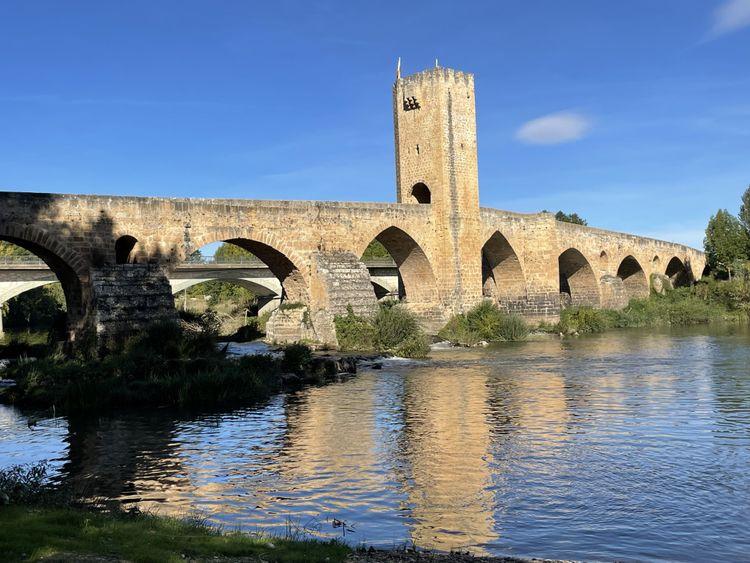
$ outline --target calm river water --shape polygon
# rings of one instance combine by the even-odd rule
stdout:
[[[45,419],[29,429],[26,413],[0,406],[0,466],[48,459],[60,474],[93,495],[103,495],[164,513],[186,514],[194,509],[227,526],[283,532],[289,525],[322,535],[342,535],[334,520],[347,522],[347,541],[387,547],[408,544],[443,550],[466,548],[479,553],[604,560],[750,560],[750,333],[745,330],[703,331],[661,333],[623,332],[562,341],[553,339],[474,350],[439,351],[427,362],[388,361],[380,372],[364,370],[350,381],[278,396],[255,408],[187,415],[165,410],[103,417],[93,420]]]

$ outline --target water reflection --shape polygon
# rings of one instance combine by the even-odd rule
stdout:
[[[750,340],[747,331],[719,334],[702,331],[656,334],[625,332],[577,340],[533,342],[487,350],[461,350],[438,354],[431,363],[389,363],[383,371],[364,372],[350,381],[277,397],[253,408],[221,413],[182,414],[161,410],[83,420],[47,419],[31,430],[18,410],[0,408],[0,465],[54,458],[61,475],[92,498],[103,496],[168,513],[183,514],[195,508],[228,525],[283,531],[290,521],[321,535],[340,535],[330,521],[341,519],[357,530],[346,538],[384,546],[407,543],[444,550],[470,547],[474,552],[594,559],[626,558],[687,560],[744,558],[750,550],[750,412]]]

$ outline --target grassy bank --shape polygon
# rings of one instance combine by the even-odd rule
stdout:
[[[268,561],[343,561],[352,550],[337,541],[316,541],[294,531],[283,537],[223,531],[197,518],[181,519],[134,512],[125,512],[118,509],[103,511],[86,508],[64,487],[52,485],[45,463],[33,465],[0,468],[0,551],[2,561],[79,560],[86,556],[132,561],[173,561],[244,557]]]
[[[229,358],[217,344],[216,337],[210,324],[206,326],[159,322],[128,341],[121,350],[97,359],[69,358],[57,353],[34,359],[20,359],[3,371],[3,377],[14,380],[16,385],[0,391],[0,401],[28,407],[48,408],[55,407],[58,412],[93,412],[115,407],[152,407],[156,406],[201,407],[228,406],[256,401],[282,389],[285,385],[322,382],[337,374],[338,366],[333,359],[314,358],[309,348],[303,345],[288,346],[280,358],[264,355]]]
[[[564,334],[600,332],[615,328],[642,328],[664,326],[684,326],[706,324],[720,322],[747,322],[750,309],[750,284],[742,280],[724,281],[708,280],[689,287],[680,288],[668,291],[664,295],[652,294],[647,298],[631,300],[627,307],[619,311],[586,307],[574,307],[562,310],[560,322],[555,325],[541,328],[554,332],[559,332]]]
[[[395,302],[386,302],[381,304],[376,313],[371,317],[358,316],[349,308],[347,314],[335,317],[335,324],[339,346],[342,350],[355,351],[389,353],[400,357],[417,358],[425,358],[429,352],[429,347],[427,337],[420,327],[416,317],[403,306]]]
[[[99,513],[71,508],[20,506],[0,506],[0,550],[4,561],[36,561],[63,554],[72,561],[87,555],[111,557],[138,562],[152,562],[183,561],[187,558],[204,560],[226,557],[253,557],[259,560],[288,562],[319,561],[344,561],[350,552],[349,548],[338,542],[325,542],[306,539],[279,538],[222,531],[198,520],[184,520],[144,514],[132,515],[125,513]]]

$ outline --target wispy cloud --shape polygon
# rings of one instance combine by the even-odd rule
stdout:
[[[122,106],[145,107],[175,107],[198,108],[202,107],[233,108],[247,109],[253,107],[247,104],[240,104],[215,101],[181,100],[162,100],[127,98],[67,98],[55,95],[40,94],[32,95],[0,96],[0,103],[13,103],[49,105],[84,106]]]
[[[547,145],[564,143],[578,140],[584,137],[590,130],[592,126],[591,119],[584,115],[570,111],[564,111],[543,116],[524,123],[516,132],[516,138],[520,141],[528,144]]]
[[[750,0],[726,0],[714,10],[712,26],[707,35],[706,40],[714,39],[720,36],[734,32],[746,27],[750,26]]]

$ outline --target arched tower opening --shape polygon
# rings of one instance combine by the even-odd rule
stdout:
[[[413,201],[420,204],[431,204],[431,193],[429,189],[425,183],[419,182],[414,185],[411,189],[411,196]]]
[[[568,303],[573,306],[585,306],[600,307],[601,299],[596,276],[589,262],[581,252],[574,248],[569,248],[558,257],[559,275],[559,289],[563,306]]]
[[[116,264],[126,264],[134,261],[132,254],[136,244],[138,243],[137,239],[129,235],[123,235],[116,240],[115,245],[115,254]]]

